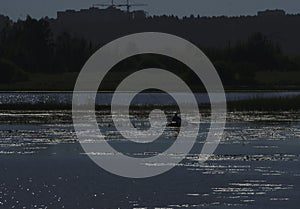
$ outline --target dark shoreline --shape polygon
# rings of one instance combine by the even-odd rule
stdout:
[[[259,87],[255,88],[251,87],[246,87],[240,88],[242,87],[237,88],[233,87],[226,87],[225,85],[224,89],[225,93],[229,93],[234,92],[232,93],[239,92],[243,93],[254,92],[289,92],[300,91],[300,86],[286,87],[280,87],[280,85],[277,89],[276,87],[270,88]],[[59,90],[61,89],[54,90],[50,89],[32,90],[17,90],[19,89],[13,90],[10,89],[6,90],[0,89],[0,93],[58,93],[56,94],[63,93],[71,93],[75,92],[71,89],[67,90]],[[205,93],[208,92],[204,89],[197,89],[192,93]],[[113,93],[116,91],[112,90],[105,90],[101,91],[97,91],[97,93]],[[157,93],[162,91],[156,90],[158,91],[152,90],[148,90],[144,92],[147,93]],[[95,91],[80,91],[89,93]],[[126,93],[128,92],[123,92]]]

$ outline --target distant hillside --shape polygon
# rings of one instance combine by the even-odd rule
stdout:
[[[107,9],[92,8],[78,11],[70,10],[63,12],[58,12],[58,18],[49,20],[51,27],[55,34],[58,35],[64,32],[87,39],[97,44],[102,45],[114,39],[124,35],[139,32],[154,31],[170,33],[183,37],[195,43],[200,46],[210,48],[223,48],[228,45],[247,40],[250,35],[260,32],[275,43],[279,43],[285,53],[292,55],[300,55],[300,49],[299,39],[300,35],[300,15],[288,15],[282,10],[270,10],[259,12],[257,16],[225,17],[226,16],[214,17],[190,17],[180,18],[172,16],[148,16],[142,11],[128,13],[119,9],[111,7]]]

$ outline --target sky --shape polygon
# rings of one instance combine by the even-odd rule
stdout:
[[[283,9],[290,13],[300,13],[300,0],[131,0],[131,3],[145,3],[149,5],[143,8],[150,15],[173,14],[179,16],[188,16],[192,14],[203,16],[213,16],[226,15],[230,16],[243,15],[253,15],[262,10],[269,9]],[[8,16],[14,19],[22,19],[29,15],[38,18],[47,16],[50,17],[56,17],[56,11],[63,11],[67,9],[77,9],[88,8],[97,3],[108,3],[112,0],[0,0],[0,13]],[[114,0],[118,3],[125,3],[127,0]]]

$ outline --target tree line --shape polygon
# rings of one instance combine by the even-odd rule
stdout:
[[[25,20],[19,20],[12,24],[8,24],[0,31],[0,64],[1,82],[9,82],[27,78],[26,74],[35,73],[53,73],[74,72],[78,72],[90,55],[94,52],[95,48],[91,43],[81,38],[74,37],[67,33],[64,33],[56,37],[53,34],[50,28],[48,21],[44,19],[37,20],[28,16]],[[23,74],[20,78],[16,78],[17,75]]]
[[[234,45],[228,44],[228,46],[221,50],[207,49],[206,51],[208,55],[214,64],[220,75],[224,83],[228,85],[248,85],[255,84],[255,76],[257,72],[265,71],[272,72],[277,72],[300,71],[300,56],[290,57],[284,54],[279,44],[274,43],[270,41],[267,37],[260,33],[256,33],[249,37],[246,42],[240,42]]]
[[[27,80],[32,73],[42,73],[46,74],[53,73],[79,72],[86,61],[96,50],[98,46],[82,38],[73,36],[67,33],[54,36],[50,28],[48,20],[42,19],[38,20],[28,16],[25,20],[19,20],[11,24],[5,25],[0,32],[0,83],[10,83]],[[290,57],[284,54],[281,48],[278,44],[271,42],[267,37],[260,33],[251,35],[248,40],[232,44],[230,43],[223,49],[215,49],[201,48],[212,61],[220,75],[220,76],[225,85],[255,85],[255,76],[257,72],[264,71],[296,71],[300,70],[300,61],[299,57]],[[154,58],[149,56],[144,58],[136,58],[115,67],[115,71],[125,71],[130,66],[139,65],[140,68],[147,66],[151,63],[156,63],[162,68],[170,68],[170,61],[166,58]],[[183,67],[177,63],[177,69]],[[185,75],[192,80],[192,75]],[[179,73],[185,73],[183,70]]]

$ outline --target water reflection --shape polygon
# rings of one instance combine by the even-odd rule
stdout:
[[[280,114],[276,112],[230,112],[228,116],[228,122],[224,137],[215,154],[205,163],[199,163],[200,153],[208,126],[209,115],[203,114],[198,140],[190,154],[174,169],[168,173],[152,179],[140,180],[124,179],[110,175],[93,164],[82,150],[76,140],[70,111],[0,111],[0,205],[4,208],[134,208],[261,208],[297,208],[298,196],[300,189],[300,142],[300,112]],[[110,120],[105,111],[97,111],[99,126],[108,134],[106,139],[117,146],[127,147],[126,142],[114,130]],[[175,129],[166,129],[163,142],[152,148],[158,150],[134,151],[134,155],[146,157],[157,154],[159,149],[176,139]],[[147,166],[166,166],[162,163],[155,162]],[[117,153],[89,153],[96,155],[114,155]],[[133,121],[138,123],[142,120],[139,115]],[[176,158],[181,153],[172,153],[172,157]],[[128,148],[128,152],[133,151]]]
[[[72,92],[13,92],[7,93],[4,92],[0,93],[0,103],[5,105],[10,104],[18,105],[19,104],[47,104],[66,105],[72,103]],[[285,91],[271,92],[257,91],[253,92],[227,92],[226,95],[227,101],[242,100],[254,98],[267,98],[286,97],[290,97],[299,96],[300,92],[296,91]],[[164,105],[168,104],[172,105],[176,104],[174,100],[170,99],[169,95],[165,93],[140,93],[135,99],[134,104],[147,104]],[[111,100],[113,95],[112,93],[107,92],[105,93],[98,93],[96,99],[96,105],[107,105],[111,104]],[[209,103],[209,96],[205,93],[195,93],[196,100],[200,103]],[[186,94],[184,93],[176,93],[177,96],[184,98]],[[125,95],[125,99],[127,93],[123,93]],[[217,92],[212,94],[218,94]]]

